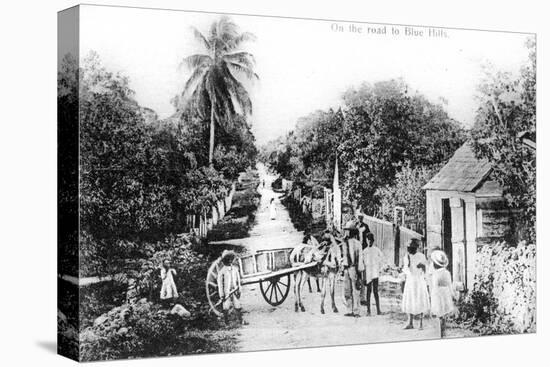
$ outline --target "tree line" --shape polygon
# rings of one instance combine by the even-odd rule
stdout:
[[[431,102],[419,92],[412,91],[403,79],[383,81],[372,84],[366,83],[348,89],[341,97],[341,107],[337,109],[320,110],[298,119],[295,129],[284,136],[269,142],[262,147],[260,157],[271,168],[284,177],[306,187],[316,184],[331,185],[336,158],[339,162],[341,187],[349,193],[349,199],[369,214],[391,220],[395,205],[405,206],[407,224],[418,230],[425,227],[425,195],[422,188],[465,141],[470,141],[478,158],[488,160],[492,165],[492,177],[502,185],[509,207],[515,210],[519,237],[534,240],[536,219],[536,151],[524,144],[525,137],[536,142],[536,56],[534,39],[528,39],[526,45],[529,55],[527,63],[522,66],[519,74],[499,71],[489,65],[484,67],[484,76],[479,84],[476,95],[478,105],[473,128],[467,129],[459,122],[449,117],[443,100],[438,103]]]
[[[466,139],[466,133],[460,123],[449,117],[443,105],[430,102],[426,97],[414,91],[401,79],[372,83],[366,83],[348,89],[342,96],[342,107],[336,110],[317,111],[299,119],[295,129],[287,135],[265,145],[261,151],[261,157],[273,169],[285,177],[302,184],[316,182],[330,186],[334,172],[335,161],[338,157],[341,187],[349,193],[349,199],[356,202],[366,213],[389,218],[392,214],[394,204],[404,204],[416,220],[423,220],[416,214],[421,208],[414,207],[422,200],[413,200],[426,177],[448,159]],[[395,180],[400,177],[420,177],[416,180]]]
[[[161,121],[152,110],[139,105],[130,86],[130,79],[121,73],[113,73],[104,67],[98,54],[92,51],[80,64],[68,54],[65,58],[58,79],[59,129],[71,129],[78,122],[78,138],[60,143],[60,166],[65,165],[64,154],[71,144],[78,144],[79,160],[80,270],[88,274],[115,270],[117,260],[131,259],[142,243],[158,241],[171,234],[182,232],[185,214],[208,214],[214,204],[227,195],[238,174],[255,164],[257,150],[247,115],[251,110],[251,101],[239,78],[253,72],[251,56],[238,50],[239,44],[253,37],[247,33],[241,34],[229,18],[223,17],[213,24],[207,37],[194,28],[193,33],[205,46],[207,54],[189,56],[182,62],[192,70],[184,91],[172,99],[177,113]],[[61,250],[77,256],[76,238],[64,239]],[[60,197],[60,202],[75,201],[75,197]],[[72,181],[61,184],[77,183],[73,176]],[[77,271],[75,263],[70,272]]]

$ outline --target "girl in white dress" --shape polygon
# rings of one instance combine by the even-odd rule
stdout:
[[[176,273],[175,269],[172,268],[169,260],[165,260],[161,269],[161,274],[162,284],[160,296],[161,301],[168,304],[173,303],[173,300],[178,297],[178,293],[173,277]]]
[[[418,252],[419,243],[418,239],[412,239],[407,247],[408,253],[403,260],[403,267],[406,277],[402,302],[402,311],[408,314],[408,322],[404,329],[413,329],[413,316],[420,314],[420,323],[419,328],[423,329],[423,314],[430,311],[430,306],[429,297],[425,275],[427,261],[425,256],[420,252]]]
[[[441,339],[443,338],[445,333],[445,317],[449,314],[454,313],[456,309],[454,303],[453,298],[457,298],[455,292],[452,286],[452,281],[450,272],[446,268],[449,262],[448,258],[444,252],[440,250],[434,250],[430,256],[433,264],[434,270],[432,274],[431,299],[431,313],[439,318],[440,330]]]
[[[270,219],[275,221],[277,213],[275,203],[274,198],[271,198],[269,209],[270,213]]]

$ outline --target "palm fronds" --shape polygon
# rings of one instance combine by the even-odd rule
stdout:
[[[239,49],[240,45],[245,42],[255,40],[255,36],[249,32],[240,32],[238,27],[228,16],[223,16],[217,21],[211,24],[207,37],[193,26],[192,31],[194,36],[205,49],[205,53],[188,56],[181,61],[190,70],[191,74],[185,85],[182,95],[184,108],[192,108],[201,116],[205,116],[208,110],[211,116],[211,125],[219,125],[224,129],[224,124],[230,127],[235,116],[240,112],[245,115],[252,113],[252,104],[249,94],[239,79],[242,77],[251,80],[259,80],[258,75],[254,72],[255,60],[252,54]],[[210,146],[210,162],[212,162],[213,146]],[[210,134],[213,134],[213,127]]]

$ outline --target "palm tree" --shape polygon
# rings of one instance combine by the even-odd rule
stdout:
[[[187,81],[181,97],[187,106],[190,102],[196,110],[203,115],[209,106],[210,119],[209,163],[212,167],[213,160],[215,127],[216,123],[227,126],[231,124],[233,116],[240,112],[245,115],[252,113],[252,104],[248,92],[238,78],[243,77],[252,80],[260,79],[254,71],[255,61],[253,55],[244,51],[240,47],[243,42],[254,40],[254,34],[247,32],[241,33],[237,25],[228,16],[223,16],[211,25],[207,37],[193,26],[192,30],[195,37],[204,47],[207,53],[201,54],[195,54],[184,58],[183,62],[191,71],[191,75]]]

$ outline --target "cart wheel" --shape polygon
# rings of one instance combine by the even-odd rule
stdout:
[[[278,306],[282,304],[288,296],[290,289],[290,273],[289,275],[270,279],[261,282],[260,285],[261,292],[266,302],[273,306]]]
[[[210,305],[210,311],[214,312],[216,315],[220,316],[222,315],[223,307],[219,294],[217,281],[220,268],[220,258],[217,258],[211,265],[208,271],[205,283],[206,289],[206,293],[208,301]]]

